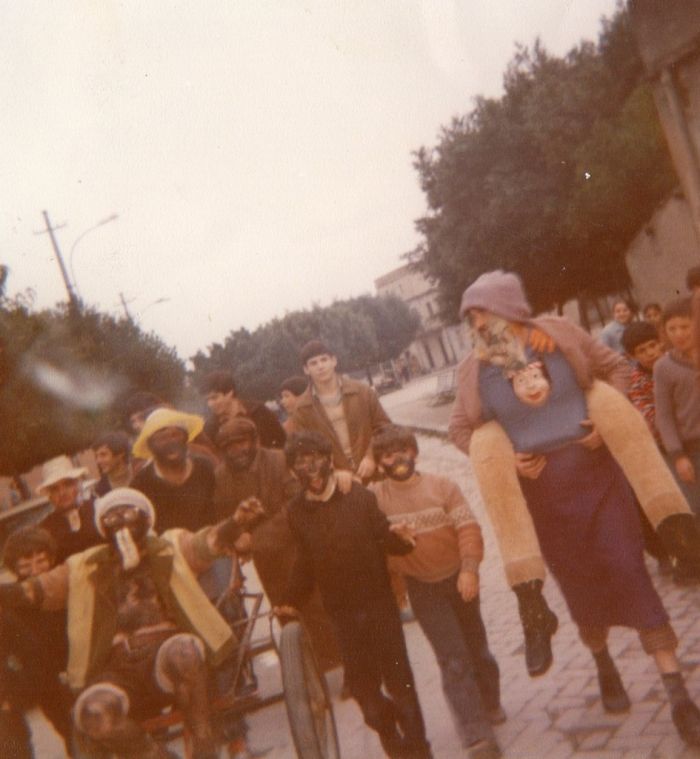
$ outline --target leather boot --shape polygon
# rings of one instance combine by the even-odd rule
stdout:
[[[690,745],[696,746],[700,746],[700,711],[696,705],[688,698],[672,706],[671,712],[673,722],[679,734],[683,741]]]
[[[600,651],[593,654],[596,663],[602,703],[606,712],[615,714],[627,712],[630,708],[630,701],[625,689],[618,671],[606,647]]]
[[[523,628],[525,641],[525,654],[527,670],[531,677],[539,676],[547,672],[553,662],[551,640],[558,627],[558,617],[550,610],[542,593],[543,582],[539,580],[533,580],[528,582],[519,584],[513,587],[518,600],[519,611]]]
[[[700,581],[700,535],[695,516],[691,514],[673,514],[662,521],[657,527],[657,531],[668,553],[675,558],[675,565],[673,571],[674,582],[679,585],[695,584]]]

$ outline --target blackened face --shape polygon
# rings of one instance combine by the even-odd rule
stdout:
[[[398,481],[406,481],[414,474],[415,470],[416,451],[411,447],[403,447],[392,451],[386,452],[381,456],[379,463],[386,474],[390,479]]]
[[[116,535],[121,529],[126,529],[130,532],[134,542],[138,544],[143,541],[147,534],[149,529],[149,522],[148,518],[144,512],[130,505],[120,505],[112,508],[102,517],[101,522],[103,528],[106,535],[110,541],[115,542]]]
[[[174,466],[183,465],[187,457],[187,449],[188,435],[184,430],[178,427],[167,427],[157,431],[148,438],[148,447],[157,463],[167,466]]]
[[[292,470],[300,482],[304,490],[315,495],[320,495],[326,488],[330,476],[331,468],[331,460],[329,455],[323,454],[316,452],[297,455],[293,465]]]
[[[230,470],[234,472],[246,471],[251,465],[255,457],[257,450],[257,444],[251,435],[226,442],[222,447],[223,452],[226,463]]]

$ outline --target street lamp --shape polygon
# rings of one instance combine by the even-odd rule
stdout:
[[[69,265],[71,276],[75,288],[79,294],[79,290],[73,268],[73,254],[76,247],[83,238],[93,231],[119,218],[118,213],[113,213],[99,222],[85,230],[76,238],[71,247],[69,253]]]

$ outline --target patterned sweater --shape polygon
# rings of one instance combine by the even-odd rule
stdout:
[[[451,576],[462,569],[477,572],[484,553],[481,530],[465,498],[457,485],[445,477],[429,474],[418,474],[415,478],[405,483],[389,479],[368,486],[375,494],[380,508],[391,522],[407,521],[416,525],[416,547],[409,555],[388,557],[390,571],[410,576],[424,582],[438,582]]]
[[[635,362],[631,371],[630,382],[630,386],[628,392],[629,399],[645,419],[658,445],[662,445],[660,436],[656,426],[656,411],[654,397],[654,379],[651,371],[644,368],[639,363]]]

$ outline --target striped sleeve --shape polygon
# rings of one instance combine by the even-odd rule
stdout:
[[[480,527],[459,487],[454,483],[447,480],[447,490],[445,500],[445,507],[449,517],[457,532],[462,571],[468,571],[477,572],[484,555],[484,548],[482,535]]]

